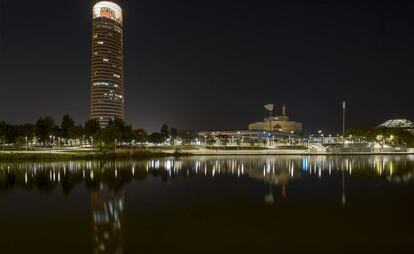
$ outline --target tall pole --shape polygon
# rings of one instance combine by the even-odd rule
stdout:
[[[346,124],[345,126],[346,116],[346,103],[347,102],[343,101],[343,112],[342,127],[342,131],[343,143],[345,139],[345,128]]]

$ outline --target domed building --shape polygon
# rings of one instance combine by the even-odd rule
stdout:
[[[271,116],[267,118],[265,118],[263,122],[258,122],[252,123],[248,125],[248,129],[254,131],[278,131],[288,133],[301,133],[302,131],[302,123],[293,121],[290,121],[289,118],[286,113],[286,105],[282,105],[282,111],[280,116]]]

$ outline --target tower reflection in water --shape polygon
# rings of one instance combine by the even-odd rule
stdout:
[[[92,219],[93,223],[92,229],[93,231],[93,245],[94,253],[108,253],[119,254],[124,253],[123,245],[124,205],[124,191],[117,191],[101,186],[98,190],[91,192]]]
[[[340,157],[281,156],[257,157],[251,157],[222,157],[218,158],[202,157],[195,157],[174,159],[170,158],[145,161],[122,161],[56,162],[42,163],[38,162],[16,163],[0,163],[0,193],[11,192],[16,186],[28,190],[36,189],[42,192],[48,193],[61,191],[64,195],[69,196],[76,186],[84,184],[90,194],[91,199],[93,242],[94,253],[124,253],[124,187],[131,183],[143,181],[147,178],[159,178],[164,182],[173,181],[177,178],[188,178],[196,176],[213,179],[219,176],[231,176],[235,178],[249,178],[257,182],[261,182],[269,186],[269,191],[263,191],[264,203],[273,204],[288,197],[289,189],[288,185],[302,178],[309,183],[312,179],[317,184],[327,183],[316,179],[328,178],[337,179],[335,187],[341,193],[337,198],[338,204],[345,205],[349,203],[346,185],[352,184],[352,179],[363,178],[391,184],[404,184],[414,181],[414,156],[378,156],[360,157],[356,156]],[[300,182],[299,188],[303,188],[304,182]]]

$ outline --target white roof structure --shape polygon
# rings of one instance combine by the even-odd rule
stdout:
[[[391,119],[393,120],[389,120],[379,125],[378,127],[389,128],[399,128],[410,129],[414,129],[414,123],[406,119]]]

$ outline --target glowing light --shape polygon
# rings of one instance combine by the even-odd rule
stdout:
[[[123,16],[122,9],[120,6],[115,3],[107,1],[101,1],[94,5],[93,10],[93,17],[94,19],[99,18],[107,18],[115,21],[121,24],[122,24],[123,20]]]

